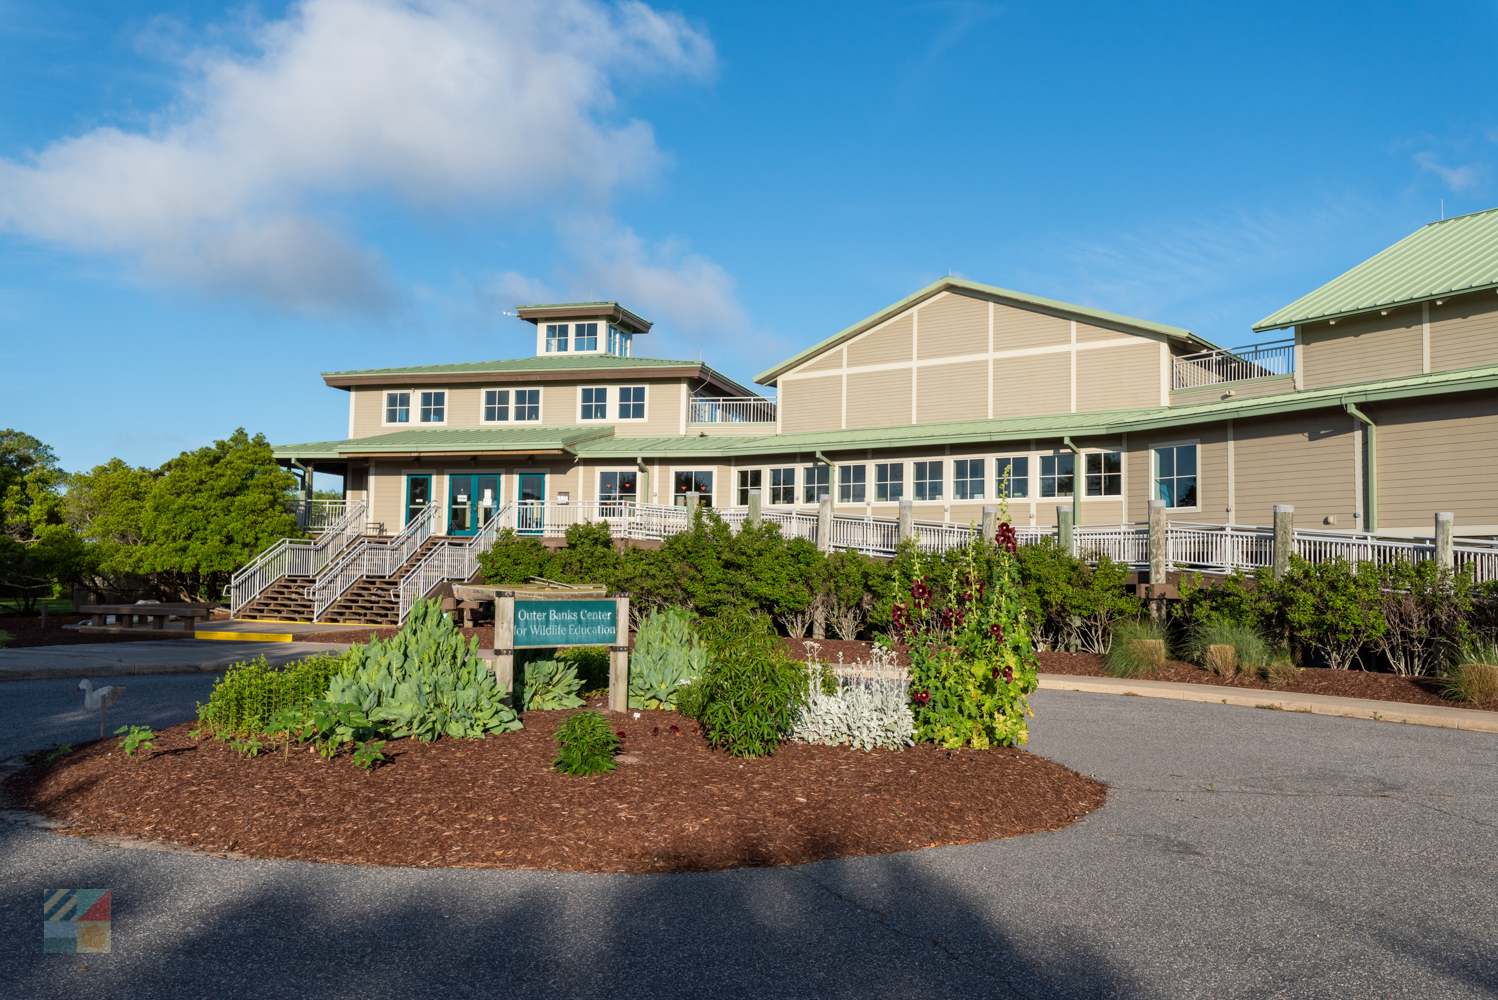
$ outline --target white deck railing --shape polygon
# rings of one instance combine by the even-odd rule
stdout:
[[[320,532],[325,531],[346,515],[349,503],[363,503],[359,501],[310,499],[306,500],[299,499],[293,503],[293,510],[297,518],[298,525],[303,531]]]
[[[726,397],[722,398],[694,397],[689,402],[688,423],[777,423],[776,402],[762,397]]]
[[[354,545],[326,572],[318,576],[314,584],[306,588],[307,597],[313,601],[313,618],[314,622],[359,579],[368,576],[386,577],[394,575],[420,548],[431,534],[431,528],[437,514],[436,508],[428,506],[407,524],[400,534],[389,540],[362,538]]]
[[[364,500],[347,501],[340,518],[327,525],[317,539],[291,538],[282,539],[258,555],[255,560],[235,573],[225,591],[230,607],[231,615],[235,615],[279,579],[286,576],[315,576],[343,551],[350,541],[361,533],[365,509]]]
[[[1291,374],[1295,369],[1294,341],[1285,341],[1236,349],[1203,352],[1174,358],[1172,388],[1178,390],[1223,383]]]

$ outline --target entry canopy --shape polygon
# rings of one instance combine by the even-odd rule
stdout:
[[[614,434],[612,425],[578,427],[414,429],[349,440],[281,445],[273,447],[273,456],[279,461],[291,461],[402,458],[419,458],[426,455],[528,456],[576,456],[578,444]]]

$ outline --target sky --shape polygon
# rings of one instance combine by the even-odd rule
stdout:
[[[1494,207],[1498,136],[1494,99],[1498,12],[1492,3],[1363,3],[854,3],[656,4],[583,0],[312,0],[244,6],[186,0],[0,1],[0,422],[49,442],[69,471],[117,458],[149,467],[243,427],[282,444],[344,437],[348,396],[321,383],[320,371],[523,357],[534,352],[534,328],[510,315],[517,304],[614,299],[657,325],[634,343],[639,355],[703,360],[741,381],[947,274],[1186,328],[1225,346],[1255,342],[1250,325],[1434,219]]]

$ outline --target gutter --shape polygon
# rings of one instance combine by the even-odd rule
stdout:
[[[1063,436],[1063,442],[1072,452],[1074,456],[1073,511],[1073,532],[1080,526],[1080,496],[1085,484],[1085,464],[1081,450],[1074,444],[1069,436]]]
[[[1353,404],[1345,403],[1345,410],[1365,425],[1365,461],[1367,473],[1367,515],[1363,529],[1369,533],[1376,533],[1378,529],[1378,513],[1376,449],[1376,424]]]

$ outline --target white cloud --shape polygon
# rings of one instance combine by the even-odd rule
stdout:
[[[153,278],[218,292],[243,294],[302,311],[388,307],[395,297],[380,258],[317,214],[319,196],[368,194],[444,209],[580,204],[603,216],[608,195],[620,183],[655,175],[664,160],[648,122],[611,120],[614,76],[674,75],[700,79],[712,71],[716,58],[710,41],[680,18],[632,1],[612,6],[588,0],[306,0],[283,19],[253,28],[249,55],[197,49],[184,57],[189,79],[178,104],[145,134],[105,127],[51,144],[25,163],[0,159],[0,226],[60,246],[121,256]],[[687,262],[703,278],[713,280],[712,265]]]
[[[1481,179],[1484,169],[1479,165],[1468,165],[1457,167],[1448,167],[1439,162],[1434,153],[1422,152],[1415,155],[1414,159],[1423,170],[1436,174],[1454,192],[1460,193],[1476,186]]]

